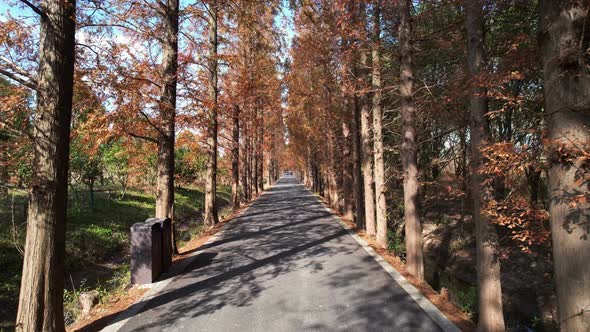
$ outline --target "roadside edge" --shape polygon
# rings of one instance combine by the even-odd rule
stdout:
[[[443,331],[448,332],[461,332],[461,330],[448,318],[414,286],[378,253],[363,239],[333,211],[326,205],[324,201],[310,191],[311,194],[321,203],[325,210],[331,214],[336,219],[340,226],[348,232],[355,240],[390,276],[426,313],[432,319],[436,322]]]

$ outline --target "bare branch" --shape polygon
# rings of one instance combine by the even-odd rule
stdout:
[[[0,128],[9,130],[20,135],[22,135],[26,136],[30,139],[33,140],[34,138],[33,134],[30,132],[26,130],[22,130],[13,126],[9,123],[5,121],[1,120],[0,121]]]
[[[141,111],[139,111],[141,115],[145,118],[149,125],[155,129],[161,135],[166,136],[166,134],[157,126],[151,121],[149,117],[145,112]]]
[[[42,17],[45,17],[46,14],[38,7],[36,6],[32,3],[26,0],[21,0],[19,1],[23,3],[26,5],[36,13]]]
[[[4,69],[0,68],[0,74],[1,74],[19,83],[24,86],[36,91],[38,91],[37,82],[21,78],[18,75]]]
[[[36,81],[36,78],[33,76],[27,71],[23,69],[16,64],[12,61],[4,56],[0,56],[0,60],[4,61],[5,62],[4,66],[8,68],[17,73],[17,74],[25,77],[32,81]]]
[[[157,143],[158,143],[157,139],[155,139],[155,138],[142,135],[136,134],[132,132],[128,131],[125,132],[132,137],[139,139],[142,139],[150,142]]]

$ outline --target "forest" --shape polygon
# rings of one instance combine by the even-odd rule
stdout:
[[[590,0],[15,0],[0,2],[0,305],[0,330],[65,331],[83,316],[77,303],[81,292],[96,291],[101,302],[129,290],[129,227],[150,217],[172,218],[174,253],[256,199],[284,174],[291,173],[375,247],[396,257],[413,283],[427,286],[457,306],[478,331],[590,331]]]

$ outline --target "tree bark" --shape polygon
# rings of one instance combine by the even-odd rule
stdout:
[[[376,242],[383,249],[387,249],[387,211],[385,191],[386,191],[385,182],[384,159],[382,126],[382,109],[381,56],[380,52],[381,42],[380,33],[381,35],[381,24],[380,20],[381,10],[381,0],[373,0],[373,25],[372,48],[372,87],[373,91],[372,100],[374,159],[374,175],[375,187],[376,209]]]
[[[352,158],[353,160],[353,192],[354,214],[357,229],[364,229],[365,225],[363,197],[363,187],[362,158],[360,112],[360,99],[357,92],[351,98],[351,110],[352,110],[350,127],[351,131]],[[348,7],[351,12],[353,26],[364,26],[359,22],[361,18],[365,16],[361,14],[364,9],[364,5],[351,0]],[[360,54],[357,49],[353,54],[352,61],[353,78],[357,79],[361,75],[362,71],[359,67]],[[357,91],[363,88],[357,81],[355,88]]]
[[[473,203],[473,217],[475,225],[476,246],[479,313],[478,330],[487,332],[504,331],[505,329],[502,307],[502,299],[500,275],[499,248],[498,238],[495,226],[483,215],[481,210],[482,202],[491,198],[491,188],[484,184],[484,178],[480,172],[483,163],[482,148],[489,144],[489,129],[486,114],[488,110],[487,89],[483,86],[480,77],[485,67],[484,32],[484,20],[481,0],[465,2],[467,39],[468,43],[467,55],[472,87],[470,102],[471,161],[472,167],[471,187]]]
[[[176,91],[178,60],[178,0],[168,0],[164,19],[166,32],[163,45],[162,56],[162,76],[163,82],[159,107],[162,126],[159,131],[158,140],[158,154],[157,171],[158,169],[156,200],[156,217],[161,218],[173,218],[174,190],[174,157],[175,123]]]
[[[354,102],[351,126],[353,159],[353,190],[354,212],[356,220],[356,227],[360,229],[365,228],[365,221],[363,196],[363,186],[362,167],[361,156],[360,125],[360,112],[358,99],[355,95]]]
[[[249,124],[249,132],[248,143],[247,148],[248,146],[247,154],[248,154],[247,158],[248,160],[247,164],[248,180],[248,184],[249,200],[253,199],[253,192],[254,194],[253,188],[255,185],[254,179],[253,164],[253,147],[255,142],[254,135],[255,126],[254,128],[254,122],[251,120]]]
[[[239,159],[240,141],[239,143],[240,135],[240,109],[238,105],[234,105],[233,117],[232,140],[232,202],[234,210],[239,208],[240,204],[239,185]]]
[[[162,124],[158,136],[158,155],[157,168],[158,174],[157,181],[156,204],[156,210],[155,214],[157,218],[171,218],[172,222],[171,242],[174,252],[178,253],[175,238],[174,207],[174,185],[175,163],[174,153],[175,145],[175,120],[177,75],[178,67],[178,30],[179,0],[168,0],[166,4],[165,16],[163,17],[165,25],[165,35],[164,42],[162,46],[162,68],[161,73],[163,82],[159,107],[160,115]]]
[[[354,199],[353,195],[354,179],[354,160],[352,157],[352,143],[353,135],[351,131],[351,126],[349,120],[345,119],[342,123],[342,141],[343,145],[342,158],[343,165],[342,174],[342,185],[343,193],[342,191],[343,201],[343,215],[350,220],[354,220]],[[351,108],[348,102],[346,105],[346,109],[348,112]]]
[[[262,107],[260,109],[260,118],[258,132],[258,148],[257,152],[258,166],[258,189],[257,191],[261,193],[264,189],[264,111]]]
[[[248,121],[244,121],[242,128],[243,128],[242,133],[243,140],[241,157],[242,159],[242,189],[243,193],[242,197],[244,202],[248,201],[250,199],[249,192],[249,187],[248,164]]]
[[[207,143],[209,151],[208,156],[205,193],[204,220],[205,225],[212,226],[219,222],[216,200],[217,170],[217,143],[218,119],[217,115],[218,109],[218,62],[217,58],[218,52],[218,35],[217,31],[218,13],[218,5],[217,0],[212,0],[209,6],[209,57],[208,61],[209,77],[209,86],[208,90],[210,101],[210,106],[208,112],[208,128]]]
[[[359,99],[360,105],[361,139],[361,151],[362,155],[361,166],[363,175],[364,207],[365,211],[364,215],[366,232],[368,236],[375,236],[376,231],[375,218],[375,200],[373,170],[373,148],[371,140],[371,111],[368,104],[368,99],[366,91],[366,82],[368,78],[367,67],[368,58],[366,50],[362,50],[360,56],[361,70],[359,70],[359,75],[363,83],[360,88],[361,94]],[[360,2],[359,15],[364,22],[366,16],[364,3]]]
[[[332,128],[330,135],[329,136],[332,141],[331,154],[331,163],[328,178],[330,188],[330,192],[332,207],[335,211],[340,212],[340,198],[338,169],[341,161],[339,157],[339,143],[337,137],[337,135]]]
[[[258,117],[259,119],[258,112],[259,114],[258,106],[256,106],[254,116],[253,126],[252,130],[253,142],[252,157],[254,161],[254,170],[253,174],[254,178],[253,179],[252,184],[254,188],[255,195],[258,196],[259,190],[259,176],[262,176],[259,173],[259,148],[260,144],[259,133],[259,128],[260,126],[258,122]]]
[[[590,194],[588,177],[590,166],[582,154],[590,152],[590,74],[587,68],[589,57],[587,52],[590,42],[590,26],[589,21],[590,1],[541,1],[541,24],[540,43],[542,48],[544,64],[544,86],[546,121],[548,128],[548,158],[550,163],[548,189],[553,248],[554,272],[558,310],[558,322],[561,331],[581,332],[590,330],[590,212]]]
[[[363,103],[361,107],[361,117],[362,163],[364,192],[365,222],[366,232],[368,236],[374,236],[376,232],[375,225],[375,200],[373,182],[373,155],[371,140],[370,110],[367,103]]]
[[[43,0],[40,5],[42,13],[40,20],[38,85],[37,106],[33,134],[33,147],[34,151],[33,174],[27,214],[27,231],[16,326],[16,331],[64,331],[63,301],[67,192],[69,160],[70,126],[72,112],[73,80],[75,52],[75,0]]]
[[[419,191],[416,132],[416,111],[413,96],[413,81],[414,83],[412,56],[412,32],[410,8],[410,0],[401,0],[398,2],[400,19],[398,38],[399,38],[400,62],[400,83],[402,130],[402,154],[404,181],[404,209],[406,252],[406,263],[409,273],[419,280],[424,280],[424,275],[421,226],[418,205],[418,195]]]

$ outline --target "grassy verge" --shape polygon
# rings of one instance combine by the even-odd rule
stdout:
[[[116,192],[104,191],[95,193],[94,203],[91,207],[88,192],[70,190],[69,200],[65,267],[66,287],[64,298],[66,323],[72,323],[79,314],[77,302],[79,294],[84,291],[96,290],[101,300],[129,284],[129,267],[128,263],[129,245],[128,239],[130,226],[137,222],[142,222],[153,215],[155,208],[155,198],[151,193],[138,190],[131,190],[123,197]],[[21,252],[25,241],[27,199],[25,191],[17,190],[0,197],[0,276],[0,330],[10,330],[14,324],[22,266],[22,257]],[[196,188],[176,188],[175,201],[175,213],[179,246],[201,232],[201,214],[204,194]],[[228,188],[222,187],[218,189],[218,202],[222,209],[221,216],[228,213]]]

